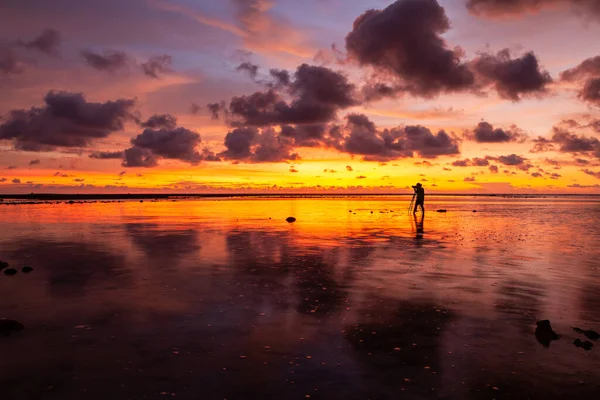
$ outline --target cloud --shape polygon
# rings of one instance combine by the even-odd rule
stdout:
[[[21,180],[17,178],[16,178],[12,180],[12,183],[17,184],[21,184]]]
[[[6,47],[0,47],[0,73],[7,75],[14,74],[18,74],[23,72],[25,68],[22,62],[18,61],[14,53],[10,48]]]
[[[147,76],[153,78],[158,79],[160,74],[164,74],[173,71],[171,70],[172,60],[172,56],[164,54],[166,55],[163,55],[151,57],[147,62],[141,64],[141,68],[143,73]]]
[[[55,30],[51,29],[46,29],[38,36],[29,42],[19,41],[19,45],[26,48],[39,51],[45,53],[49,55],[57,55],[58,51],[61,41],[61,36],[59,32]]]
[[[574,8],[579,14],[600,16],[600,3],[596,0],[506,0],[502,1],[496,0],[467,0],[467,8],[471,14],[478,16],[491,18],[509,16],[516,16],[527,13],[536,13],[544,9]]]
[[[539,137],[533,141],[535,144],[531,151],[533,153],[552,151],[556,151],[566,153],[584,154],[585,155],[600,158],[600,140],[594,137],[581,136],[570,132],[556,125],[553,129],[553,134],[550,139],[542,137]]]
[[[243,161],[252,163],[269,162],[271,163],[292,160],[297,160],[301,158],[297,153],[293,153],[293,147],[288,141],[280,139],[272,128],[266,128],[261,131],[257,128],[251,127],[246,127],[242,128],[237,128],[229,132],[225,138],[225,142],[226,150],[219,155],[228,160],[232,160]]]
[[[506,156],[492,157],[485,157],[489,160],[494,160],[508,166],[514,166],[521,170],[527,171],[534,166],[525,158],[521,156],[515,154],[511,154]]]
[[[454,161],[451,165],[457,167],[465,167],[474,166],[478,167],[489,166],[489,157],[484,158],[480,158],[476,157],[471,160],[471,159],[458,160]]]
[[[231,117],[230,123],[234,126],[265,126],[281,124],[311,124],[328,122],[334,119],[338,110],[347,108],[357,104],[355,97],[355,86],[350,83],[345,75],[325,67],[302,64],[296,70],[293,81],[283,88],[286,92],[282,93],[273,88],[263,92],[257,92],[250,95],[238,96],[231,99],[228,111]],[[208,105],[213,117],[219,117],[219,113],[225,109],[222,105],[216,103]],[[283,98],[283,93],[293,99],[288,103]]]
[[[77,178],[72,181],[77,182],[79,182],[80,183],[85,181],[85,179],[81,178]]]
[[[511,130],[508,130],[499,128],[495,128],[487,122],[483,121],[478,123],[478,124],[473,130],[465,132],[465,136],[467,139],[475,141],[479,143],[499,143],[514,142],[523,140],[526,136],[514,125]]]
[[[156,156],[149,150],[138,147],[133,147],[128,149],[124,150],[124,159],[122,165],[124,167],[141,167],[150,168],[154,167],[158,165],[158,161]]]
[[[301,147],[318,147],[324,143],[327,127],[325,124],[313,124],[311,125],[297,125],[296,127],[288,125],[282,126],[280,135],[284,138],[289,138],[292,142],[294,146]]]
[[[177,128],[166,128],[154,129],[148,128],[131,140],[132,145],[137,148],[150,151],[153,159],[161,158],[181,160],[195,165],[204,159],[203,155],[198,152],[196,148],[201,142],[200,135],[187,129],[182,127]],[[126,156],[125,166],[131,166],[127,159],[127,153]]]
[[[300,172],[296,169],[297,168],[292,167],[290,167],[289,172],[294,173]]]
[[[581,100],[600,107],[600,56],[596,56],[585,60],[575,67],[564,71],[560,74],[561,80],[569,82],[577,82],[581,85],[578,96]],[[600,12],[600,2],[598,8]],[[591,126],[595,129],[595,125]],[[594,122],[600,124],[600,122]]]
[[[561,177],[561,175],[557,173],[553,173],[550,175],[550,179],[552,179],[556,180]]]
[[[347,167],[346,165],[346,170],[352,172],[353,170],[353,168],[352,167],[348,165]]]
[[[543,178],[543,175],[542,174],[538,172],[535,172],[531,174],[532,177],[537,178]]]
[[[98,159],[122,159],[124,155],[123,151],[109,151],[105,152],[92,152],[89,156],[89,158]]]
[[[8,180],[5,178],[0,178],[0,182],[5,182]]]
[[[567,185],[567,187],[572,188],[577,188],[581,189],[588,188],[600,188],[600,184],[589,185],[573,184],[571,185]]]
[[[490,164],[489,169],[492,174],[497,174],[499,171],[498,167],[495,165],[491,165]]]
[[[580,170],[588,175],[592,176],[598,179],[600,179],[600,171],[594,171],[587,169]]]
[[[250,77],[254,80],[256,80],[257,75],[259,68],[259,66],[251,63],[249,62],[243,62],[235,69],[238,71],[244,71],[248,73]]]
[[[475,182],[476,178],[475,180],[475,177],[466,177],[465,179],[464,177],[464,182]]]
[[[334,144],[335,148],[353,155],[363,155],[366,161],[385,161],[395,159],[413,157],[416,152],[421,158],[435,158],[442,155],[452,155],[459,154],[458,139],[451,136],[442,130],[435,134],[428,129],[420,125],[412,126],[405,126],[379,131],[375,126],[364,114],[349,114],[347,118],[350,133],[341,140]]]
[[[460,48],[450,49],[441,35],[449,30],[450,22],[443,9],[436,0],[399,0],[382,10],[368,10],[354,21],[353,29],[346,37],[346,47],[349,57],[364,66],[370,66],[381,72],[395,76],[402,84],[404,90],[416,96],[431,97],[443,92],[463,91],[472,87],[475,82],[474,75],[467,65],[461,62],[463,52]],[[379,88],[388,91],[389,86]]]
[[[97,70],[101,71],[114,72],[127,66],[128,62],[128,56],[123,52],[106,50],[102,53],[97,53],[89,50],[85,50],[81,53],[84,58],[86,63],[91,67]]]
[[[543,95],[546,91],[546,85],[553,81],[549,73],[541,68],[537,59],[533,52],[529,52],[518,58],[512,58],[509,49],[500,50],[496,55],[481,53],[472,62],[473,67],[484,84],[491,84],[502,98],[518,101],[523,97],[533,95]]]
[[[356,180],[357,179],[366,179],[367,177],[362,175],[361,176],[357,176]]]
[[[55,92],[51,91],[44,97],[45,106],[41,107],[33,107],[29,109],[12,110],[0,127],[0,140],[12,140],[16,149],[28,151],[49,151],[61,147],[83,147],[95,140],[108,137],[113,132],[122,130],[126,121],[133,119],[131,111],[134,105],[134,100],[120,99],[103,103],[87,102],[82,93]]]
[[[31,160],[29,163],[29,165],[38,165],[42,162],[38,159],[33,159],[35,160]]]
[[[145,128],[160,129],[160,128],[169,129],[174,129],[177,124],[177,120],[174,116],[167,114],[156,114],[151,116],[148,120],[140,123],[141,126]]]

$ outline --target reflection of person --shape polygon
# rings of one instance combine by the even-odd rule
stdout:
[[[423,238],[424,228],[424,214],[421,215],[420,219],[419,220],[416,214],[414,216],[416,226],[416,230],[417,234],[416,237],[417,239],[421,239]]]
[[[417,183],[416,186],[412,186],[414,190],[416,195],[416,199],[415,206],[412,214],[416,214],[417,210],[417,207],[420,205],[423,215],[424,213],[424,201],[425,193],[421,183]]]

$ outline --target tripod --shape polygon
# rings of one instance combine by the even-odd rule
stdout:
[[[413,211],[414,201],[415,203],[416,191],[413,195],[411,202],[408,209],[408,214],[411,215],[409,214]]]

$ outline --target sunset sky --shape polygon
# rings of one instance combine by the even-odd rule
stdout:
[[[0,10],[0,193],[257,192],[405,192],[409,186],[421,181],[429,193],[490,192],[505,193],[600,193],[600,2],[596,0],[367,0],[361,1],[339,0],[2,0]]]

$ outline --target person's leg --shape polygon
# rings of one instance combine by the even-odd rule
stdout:
[[[425,210],[424,209],[424,202],[421,202],[420,204],[423,215],[424,215]]]
[[[418,205],[418,203],[415,203],[414,207],[413,214],[416,214]]]

